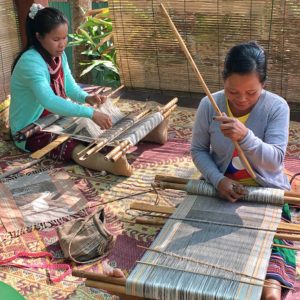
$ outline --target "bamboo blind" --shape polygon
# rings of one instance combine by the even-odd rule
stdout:
[[[167,23],[161,12],[159,5],[162,1],[168,11],[172,19],[185,41],[209,88],[213,92],[222,88],[223,84],[221,75],[225,53],[236,43],[252,40],[256,40],[265,47],[269,56],[268,79],[267,88],[291,101],[300,102],[300,10],[299,1],[293,0],[253,0],[241,1],[233,0],[229,1],[221,0],[168,0],[111,0],[109,3],[112,14],[114,28],[115,44],[117,49],[122,83],[130,87],[135,87],[196,92],[202,91],[196,78]]]
[[[9,93],[9,84],[10,80],[11,70],[12,63],[17,54],[20,50],[20,42],[19,38],[18,27],[14,5],[12,0],[0,0],[0,104],[6,98]]]

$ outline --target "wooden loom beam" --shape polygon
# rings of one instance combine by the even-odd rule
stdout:
[[[168,23],[177,39],[183,51],[197,76],[198,79],[202,87],[210,101],[217,115],[222,116],[222,113],[216,103],[205,82],[199,70],[182,38],[173,22],[163,4],[161,3],[160,5],[163,13],[167,19]],[[233,143],[238,152],[238,154],[244,166],[250,175],[253,179],[256,179],[256,175],[253,170],[248,160],[240,146],[236,141],[233,141]]]

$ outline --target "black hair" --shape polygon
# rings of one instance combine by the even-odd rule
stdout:
[[[36,36],[36,32],[42,37],[49,33],[58,26],[62,24],[68,24],[68,20],[63,14],[62,12],[55,8],[49,7],[44,7],[46,8],[39,9],[33,19],[28,14],[26,21],[26,27],[27,43],[25,47],[17,56],[12,65],[12,73],[15,67],[22,54],[32,47],[38,49],[42,47]]]
[[[260,82],[263,83],[267,80],[267,59],[265,51],[257,42],[252,41],[245,43],[239,44],[231,48],[227,54],[224,62],[223,79],[225,80],[231,75],[235,73],[242,75],[247,74],[254,72],[258,74]]]

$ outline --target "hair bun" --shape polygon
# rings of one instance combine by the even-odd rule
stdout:
[[[28,14],[31,19],[34,19],[38,11],[44,8],[45,7],[40,4],[33,3],[30,8],[29,14]]]

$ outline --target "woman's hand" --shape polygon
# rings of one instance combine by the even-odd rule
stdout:
[[[96,108],[100,107],[107,99],[107,96],[95,94],[94,95],[90,95],[86,97],[85,102]]]
[[[216,121],[221,122],[220,128],[222,133],[227,137],[234,141],[240,142],[248,133],[248,128],[241,122],[237,119],[236,118],[228,117],[225,115],[223,116],[218,116],[214,117],[215,122]]]
[[[110,116],[101,112],[94,110],[94,113],[92,119],[101,129],[107,129],[112,127],[112,121]]]
[[[219,196],[224,199],[228,200],[231,202],[235,202],[240,198],[241,198],[247,194],[247,190],[244,189],[242,185],[237,182],[226,177],[224,177],[219,183],[217,188]]]

